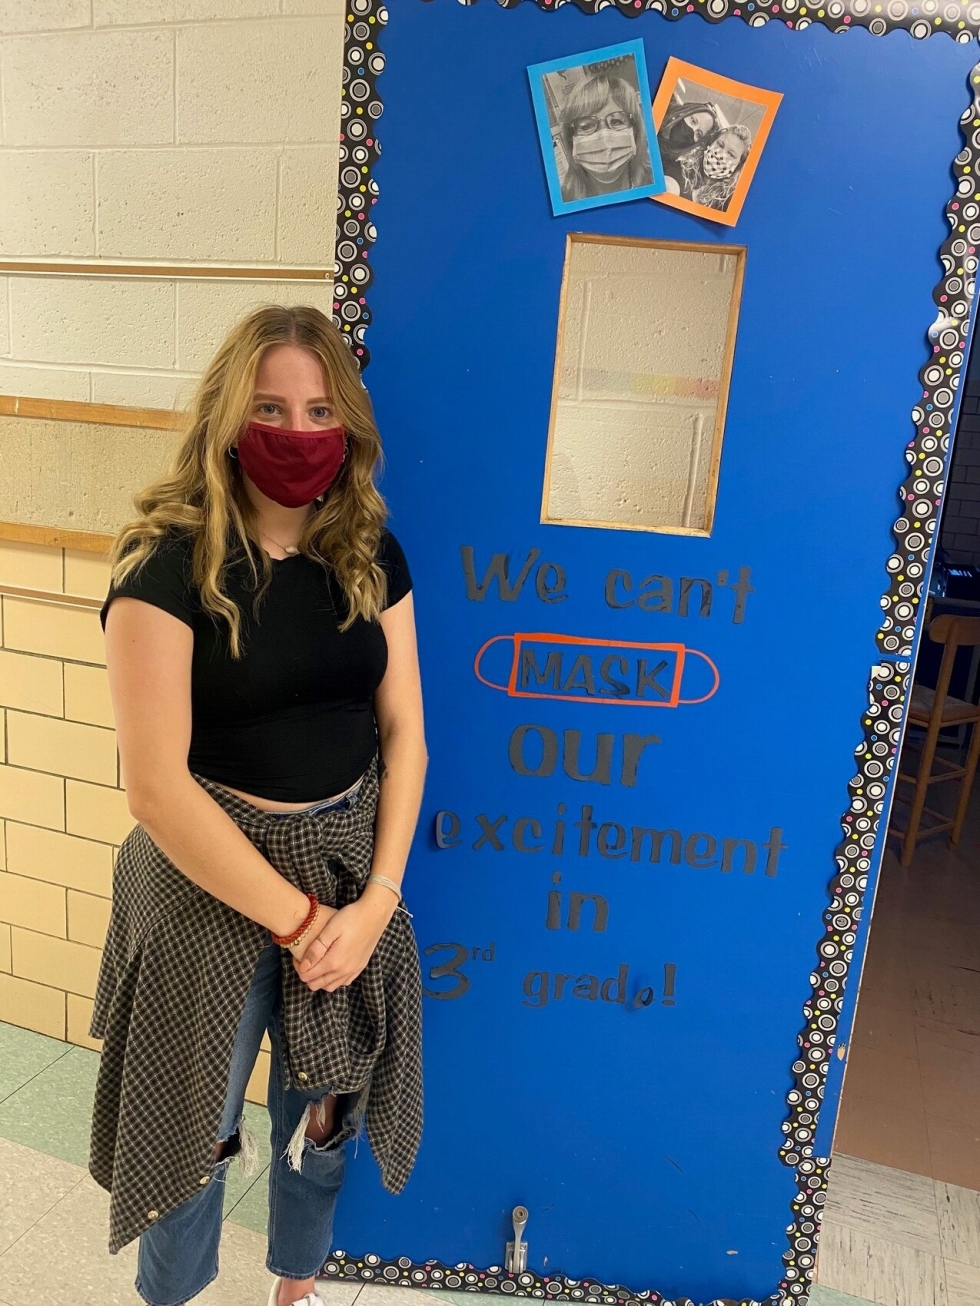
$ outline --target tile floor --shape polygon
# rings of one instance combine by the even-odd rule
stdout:
[[[910,1172],[886,1167],[838,1153],[834,1158],[820,1241],[818,1276],[821,1288],[815,1289],[810,1301],[826,1306],[856,1306],[869,1302],[889,1306],[976,1306],[980,1301],[980,1192],[934,1180]]]
[[[0,1306],[43,1300],[45,1306],[139,1306],[133,1286],[136,1244],[111,1257],[106,1250],[108,1197],[87,1173],[88,1128],[98,1054],[9,1025],[0,1024],[0,1235]],[[836,1157],[821,1252],[820,1285],[811,1294],[811,1306],[975,1306],[980,1300],[980,1193],[846,1156]],[[236,1163],[230,1169],[226,1192],[221,1275],[197,1300],[204,1306],[264,1306],[270,1280],[264,1266],[268,1146],[265,1110],[248,1103],[246,1111],[261,1149],[259,1173],[244,1180]],[[386,1306],[406,1306],[408,1289],[323,1283],[322,1295],[329,1306]],[[464,1294],[412,1293],[416,1296],[462,1299]],[[55,1267],[37,1284],[38,1267]]]
[[[980,865],[980,793],[963,841],[954,854],[941,842],[923,845],[907,871],[889,854],[883,870],[835,1142],[835,1154],[811,1306],[978,1306],[980,1302]],[[108,1197],[87,1174],[88,1128],[98,1054],[0,1022],[0,1277],[0,1306],[43,1301],[44,1306],[140,1306],[134,1290],[135,1243],[113,1258],[106,1251]],[[247,1115],[261,1150],[259,1172],[245,1179],[233,1163],[226,1188],[221,1275],[197,1300],[204,1306],[264,1306],[270,1280],[264,1265],[268,1145],[265,1109],[247,1104]],[[408,1296],[450,1298],[460,1306],[464,1295],[323,1282],[320,1291],[329,1306],[406,1306]]]

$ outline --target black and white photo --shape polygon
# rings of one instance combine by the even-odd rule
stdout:
[[[541,147],[555,214],[651,196],[664,188],[653,122],[648,81],[641,42],[636,41],[528,67]]]
[[[657,199],[730,226],[737,221],[781,95],[734,81],[671,58],[654,105],[658,141],[665,179],[665,190]]]

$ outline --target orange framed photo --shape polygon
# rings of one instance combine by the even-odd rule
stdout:
[[[671,57],[654,101],[653,115],[668,190],[652,197],[656,201],[724,225],[736,225],[783,94],[745,84]]]

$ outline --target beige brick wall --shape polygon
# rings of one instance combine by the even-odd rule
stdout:
[[[0,594],[0,709],[5,725],[0,770],[0,1019],[91,1047],[87,1024],[108,918],[114,850],[133,824],[119,783],[118,758],[112,724],[102,635],[96,611],[53,601],[58,596],[102,598],[108,585],[108,566],[101,557],[70,550],[0,541],[0,584],[51,592],[52,601]]]
[[[100,1045],[88,1033],[100,957],[109,919],[114,853],[134,823],[121,788],[101,632],[97,611],[0,594],[0,724],[0,922],[0,1019],[92,1049]],[[53,595],[102,598],[108,586],[108,565],[99,557],[70,550],[0,541],[0,583],[48,591]],[[270,1062],[266,1039],[248,1089],[249,1101],[264,1102]]]
[[[333,293],[329,283],[275,281],[277,269],[301,266],[332,268],[344,17],[342,0],[0,0],[0,249],[9,257],[201,266],[232,263],[255,268],[257,280],[240,283],[14,275],[0,278],[0,393],[162,408],[183,407],[200,367],[235,318],[260,302],[313,302],[330,313]]]

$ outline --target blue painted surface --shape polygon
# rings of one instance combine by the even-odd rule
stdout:
[[[431,763],[422,821],[406,882],[420,942],[482,949],[462,968],[471,985],[461,998],[426,1002],[426,1132],[416,1172],[401,1198],[386,1195],[363,1148],[340,1207],[336,1243],[350,1253],[501,1264],[511,1207],[526,1203],[532,1267],[695,1298],[765,1296],[779,1280],[794,1179],[777,1157],[798,1034],[858,738],[912,405],[916,401],[959,131],[975,50],[948,41],[747,27],[561,11],[395,0],[384,36],[383,112],[368,374],[389,459],[386,492],[415,576]],[[749,247],[714,531],[711,540],[538,524],[565,234],[580,230]],[[564,218],[551,217],[525,72],[526,64],[642,36],[654,86],[670,54],[785,95],[739,225],[731,231],[645,201]],[[719,665],[722,688],[707,704],[668,710],[513,699],[479,684],[471,664],[484,640],[521,630],[620,640],[685,642]],[[579,830],[568,828],[563,856],[549,853],[559,803],[571,822],[590,804],[596,820],[762,842],[778,826],[785,846],[775,876],[618,860],[577,853]],[[633,786],[516,775],[507,758],[512,730],[530,722],[557,731],[658,733]],[[744,622],[732,622],[732,591],[719,591],[710,618],[609,608],[602,595],[609,570],[705,577],[752,568]],[[531,547],[566,570],[567,600],[541,603],[532,577],[514,602],[467,600],[461,546],[473,546],[478,576],[500,550],[517,570]],[[629,965],[629,997],[648,984],[657,998],[645,1009],[569,996],[540,1008],[524,1005],[527,972],[615,975]],[[564,889],[606,896],[610,913],[606,932],[545,928],[553,873]],[[522,854],[511,840],[519,816],[539,820],[546,850]],[[460,815],[460,845],[437,849],[432,826],[440,808]],[[476,847],[479,813],[497,820],[504,851]],[[675,1005],[663,1006],[664,963],[676,965]],[[445,948],[423,958],[426,969],[453,957]],[[452,976],[425,981],[433,991],[453,988]]]

